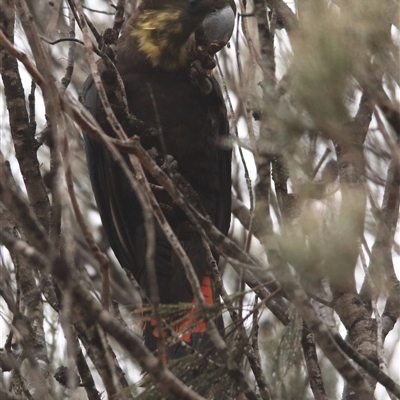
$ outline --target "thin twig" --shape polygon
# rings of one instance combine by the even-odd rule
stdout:
[[[124,16],[125,6],[126,0],[118,0],[117,3],[116,8],[115,6],[116,11],[114,19],[113,29],[115,33],[115,36],[118,37],[119,33],[124,22]]]
[[[61,82],[63,90],[60,90],[62,94],[67,88],[71,80],[74,68],[75,54],[76,44],[73,40],[69,43],[69,47],[67,61],[67,66],[65,75],[62,79]],[[70,24],[69,39],[75,39],[75,21],[73,13],[71,9],[69,9],[69,18]]]
[[[322,377],[321,370],[318,360],[314,337],[312,333],[307,327],[303,321],[302,336],[301,342],[305,359],[308,375],[310,382],[310,386],[314,396],[314,400],[328,400],[325,389],[324,384]]]
[[[317,174],[322,165],[330,153],[332,151],[328,148],[326,148],[324,153],[317,164],[313,170],[311,174],[311,180],[313,180]]]
[[[51,41],[41,36],[41,40],[48,44],[53,45],[64,42],[78,43],[79,44],[84,45],[84,42],[74,37],[62,38],[56,39],[58,40]]]
[[[67,188],[76,219],[88,246],[94,256],[100,265],[102,276],[102,305],[108,309],[110,301],[110,295],[109,258],[101,250],[95,241],[94,238],[87,225],[84,217],[79,205],[74,188],[72,172],[70,163],[68,139],[64,135],[62,152]]]
[[[165,343],[165,339],[162,330],[163,327],[159,309],[160,303],[160,297],[158,283],[158,279],[155,264],[156,240],[156,235],[154,225],[153,216],[151,212],[151,207],[148,207],[147,218],[152,218],[147,220],[147,224],[152,228],[146,230],[146,265],[148,274],[149,282],[151,304],[152,304],[156,321],[156,326],[158,333],[158,346],[160,362],[163,367],[167,365],[167,353]],[[131,155],[130,160],[136,173],[136,175],[138,182],[145,194],[146,198],[154,209],[158,204],[155,200],[141,165],[137,158]],[[146,224],[146,213],[144,219]],[[160,212],[162,210],[156,210]]]

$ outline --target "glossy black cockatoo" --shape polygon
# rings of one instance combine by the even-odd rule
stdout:
[[[194,60],[193,51],[201,37],[210,58],[227,43],[232,33],[236,9],[233,0],[143,0],[126,25],[118,41],[116,51],[116,66],[124,84],[129,110],[134,116],[143,121],[145,125],[158,131],[160,136],[153,145],[159,154],[173,158],[176,170],[191,186],[197,194],[202,207],[220,231],[227,235],[230,223],[231,193],[231,150],[221,145],[222,139],[228,137],[229,131],[226,109],[220,87],[210,71],[204,74],[202,61]],[[85,134],[87,160],[91,181],[102,222],[111,246],[122,267],[131,271],[144,290],[149,296],[149,285],[145,259],[146,249],[146,237],[141,208],[135,194],[122,170],[118,167],[105,147]],[[201,238],[182,211],[163,190],[154,190],[155,195],[166,217],[190,258],[201,284],[207,303],[212,304],[215,300],[204,246]],[[155,265],[161,304],[189,303],[193,302],[193,294],[180,261],[160,228],[156,230]],[[85,105],[108,135],[115,136],[108,122],[91,75],[84,84],[83,95]],[[191,326],[191,330],[183,335],[183,341],[199,350],[208,342],[204,321],[199,321],[194,326],[189,323],[191,311],[174,329],[181,330],[186,326]],[[144,323],[144,337],[146,345],[153,352],[157,347],[156,332],[153,321]],[[184,354],[187,346],[175,345],[169,349],[169,356],[175,358]],[[102,76],[103,82],[111,104],[114,100],[114,89]],[[128,137],[134,134],[125,129]],[[173,318],[166,321],[173,325]]]

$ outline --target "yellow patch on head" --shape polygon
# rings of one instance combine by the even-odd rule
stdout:
[[[138,41],[139,49],[146,54],[153,67],[157,67],[168,70],[173,70],[182,66],[187,62],[188,54],[186,43],[181,44],[177,44],[175,38],[181,33],[183,29],[182,25],[179,21],[180,11],[161,11],[149,10],[140,14],[131,33]]]

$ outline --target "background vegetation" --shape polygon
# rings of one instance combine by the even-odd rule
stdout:
[[[238,2],[237,25],[229,47],[219,53],[216,73],[222,84],[230,117],[234,151],[232,225],[228,241],[201,220],[203,237],[221,251],[220,273],[214,273],[222,298],[218,311],[223,313],[227,330],[218,348],[221,359],[214,363],[198,354],[168,365],[147,353],[140,342],[142,311],[137,287],[119,266],[110,249],[100,223],[88,178],[81,129],[100,135],[77,98],[89,70],[90,41],[100,52],[108,49],[101,36],[110,27],[117,33],[122,23],[136,8],[136,1],[4,0],[0,4],[1,129],[0,208],[1,275],[0,280],[1,309],[0,394],[1,399],[154,399],[158,398],[273,399],[393,399],[400,396],[399,378],[400,252],[397,226],[400,206],[399,0],[295,0],[258,0]],[[125,144],[125,149],[150,169],[140,145]],[[83,35],[84,12],[90,33]]]

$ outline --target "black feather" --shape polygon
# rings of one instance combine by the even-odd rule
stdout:
[[[124,83],[130,112],[150,127],[160,131],[167,151],[177,162],[177,170],[191,185],[198,195],[202,207],[209,215],[219,230],[227,234],[230,223],[231,193],[231,150],[219,147],[220,139],[229,136],[229,129],[226,110],[219,85],[214,78],[208,78],[212,84],[212,92],[206,95],[193,83],[189,73],[189,66],[175,71],[168,71],[154,68],[141,57],[134,57],[139,50],[133,47],[129,52],[123,42],[118,47],[124,49],[117,54],[117,67]],[[85,135],[88,168],[101,219],[112,248],[122,267],[130,270],[148,294],[149,290],[145,263],[146,239],[141,207],[126,177],[103,146]],[[192,301],[193,295],[180,261],[159,227],[156,231],[156,247],[155,262],[161,302],[167,304]],[[156,191],[155,195],[193,264],[199,279],[203,278],[207,268],[206,254],[200,236],[191,226],[186,217],[165,192]],[[84,83],[83,98],[87,107],[108,135],[115,136],[107,122],[92,76]],[[156,349],[156,341],[148,326],[145,330],[145,342],[152,351]],[[105,86],[110,102],[114,103],[113,87]],[[163,148],[158,144],[158,151],[162,154]],[[133,136],[128,130],[127,135]]]

